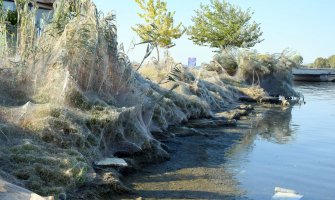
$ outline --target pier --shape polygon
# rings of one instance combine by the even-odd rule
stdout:
[[[296,68],[298,69],[293,69],[294,81],[300,81],[319,82],[334,82],[335,80],[335,69],[330,69],[326,68],[322,69],[318,69],[300,68]]]

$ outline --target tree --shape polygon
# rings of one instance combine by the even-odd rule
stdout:
[[[0,0],[0,57],[2,57],[5,52],[7,47],[6,42],[7,42],[6,37],[7,39],[6,32],[6,13],[4,8],[4,4],[3,0]]]
[[[303,63],[303,57],[301,55],[297,54],[298,55],[295,55],[290,59],[298,65],[302,65]]]
[[[174,26],[174,18],[175,12],[168,12],[166,2],[159,0],[135,0],[143,12],[138,14],[145,22],[145,24],[138,24],[134,27],[131,28],[138,34],[142,41],[141,44],[148,43],[147,53],[145,59],[155,47],[157,51],[158,61],[159,59],[159,47],[164,48],[170,48],[175,45],[171,40],[180,38],[184,34],[185,30],[181,22],[176,26]]]
[[[222,50],[228,47],[251,47],[264,40],[260,39],[262,32],[260,28],[260,24],[251,21],[252,13],[250,9],[243,11],[240,7],[232,5],[224,0],[211,0],[211,5],[201,5],[200,9],[195,11],[197,15],[192,18],[194,25],[189,27],[189,32],[190,38],[195,44],[209,46],[214,48],[218,48]]]
[[[328,60],[329,65],[331,68],[335,68],[335,55],[333,55],[329,57]]]
[[[329,66],[329,64],[328,59],[320,57],[316,59],[313,64],[313,67],[318,68],[328,68]]]

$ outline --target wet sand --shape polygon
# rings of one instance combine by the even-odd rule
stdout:
[[[249,133],[252,138],[252,128],[255,123],[255,116],[250,116],[248,119],[240,120],[237,128],[224,128],[199,130],[207,134],[206,136],[200,135],[185,137],[179,137],[171,138],[164,142],[171,149],[171,159],[166,162],[145,167],[138,172],[127,177],[125,181],[135,189],[136,193],[132,198],[140,197],[147,199],[240,199],[248,199],[243,197],[245,192],[239,188],[239,184],[231,173],[222,166],[226,163],[225,154],[229,152],[235,144],[240,143],[248,137]]]

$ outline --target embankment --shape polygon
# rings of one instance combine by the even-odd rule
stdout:
[[[28,51],[18,59],[7,58],[3,59],[0,74],[0,178],[24,187],[43,196],[55,196],[55,198],[82,199],[102,199],[110,194],[131,192],[120,180],[120,177],[142,164],[158,162],[169,159],[168,148],[157,140],[158,136],[163,137],[169,134],[168,128],[187,122],[191,119],[211,118],[210,122],[202,121],[195,121],[193,126],[228,125],[232,123],[227,118],[236,114],[226,113],[216,117],[213,113],[226,110],[237,106],[239,97],[246,96],[258,100],[268,95],[261,87],[246,84],[232,77],[212,71],[191,69],[176,65],[171,68],[165,66],[166,72],[162,74],[160,82],[155,80],[156,75],[162,69],[146,67],[140,73],[134,70],[126,55],[118,49],[114,15],[99,17],[93,3],[89,0],[81,1],[77,6],[78,15],[69,15],[69,1],[61,0],[56,3],[54,20],[48,25],[45,31],[37,41],[33,51]],[[107,160],[107,164],[100,164],[105,158],[123,158],[126,164],[119,160]],[[149,75],[144,70],[153,74]]]

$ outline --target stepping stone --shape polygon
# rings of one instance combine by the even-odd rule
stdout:
[[[99,167],[128,167],[128,165],[126,161],[124,159],[120,158],[106,158],[104,159],[99,161],[95,161],[94,164],[95,165]]]

